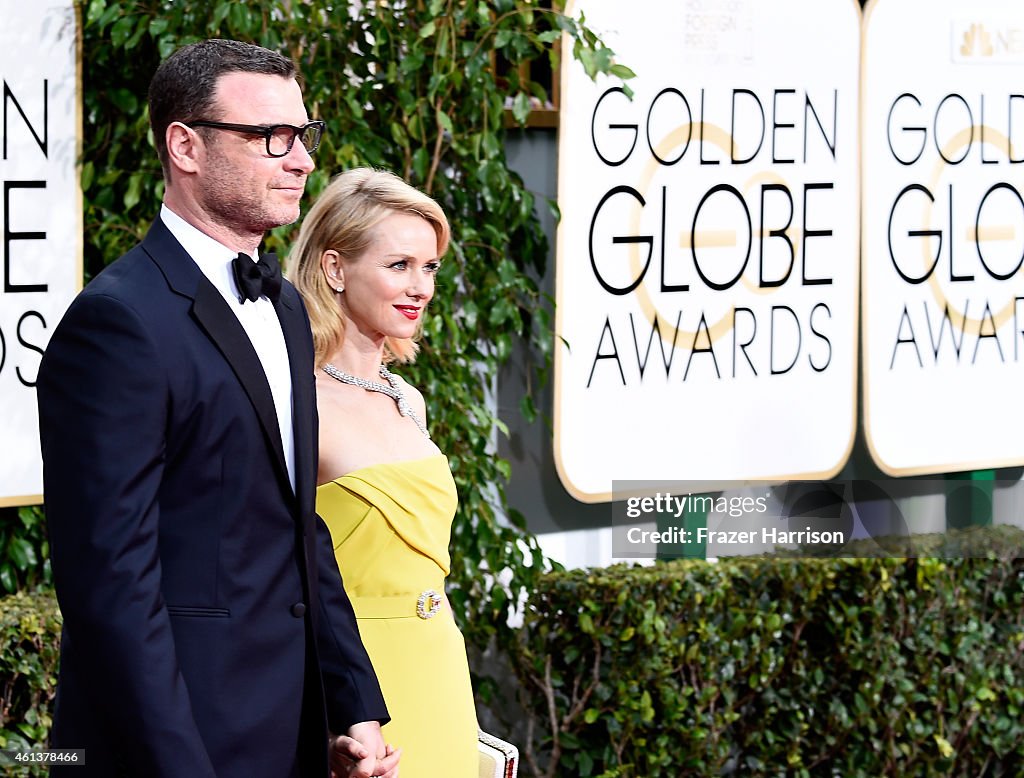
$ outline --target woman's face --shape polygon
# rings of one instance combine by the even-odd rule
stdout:
[[[330,268],[324,266],[332,286],[344,285],[344,292],[338,296],[339,302],[354,328],[373,340],[381,337],[410,338],[416,334],[426,308],[434,293],[436,273],[440,265],[437,253],[437,237],[434,229],[427,220],[415,214],[392,213],[375,227],[372,242],[363,254],[350,260],[335,255],[336,281],[332,279]]]

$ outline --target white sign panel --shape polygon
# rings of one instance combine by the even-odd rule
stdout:
[[[3,240],[0,244],[0,505],[30,504],[41,501],[42,479],[35,386],[40,359],[52,331],[81,285],[82,207],[77,167],[79,127],[78,58],[76,47],[76,17],[72,0],[37,0],[8,11],[0,30],[0,79],[2,86],[0,173]]]
[[[555,452],[560,475],[569,492],[585,502],[611,499],[612,480],[739,480],[831,477],[844,465],[855,431],[858,267],[858,97],[860,10],[855,0],[728,0],[648,0],[642,3],[593,0],[572,5],[617,53],[617,60],[637,72],[631,101],[613,79],[592,82],[564,51],[559,146],[559,205],[562,215],[558,233]]]
[[[1021,175],[1024,170],[1024,5],[996,0],[883,0],[866,9],[864,38],[863,168],[864,172],[863,307],[865,426],[869,446],[880,468],[893,475],[922,474],[1024,463],[1024,415],[1019,410],[1024,381],[1024,200]]]

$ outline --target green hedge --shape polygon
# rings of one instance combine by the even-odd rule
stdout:
[[[530,598],[516,663],[528,717],[524,757],[538,776],[720,776],[1019,776],[1024,774],[1024,561],[1018,557],[1024,533],[1011,527],[958,534],[954,544],[962,553],[984,558],[882,558],[836,559],[738,558],[718,561],[680,560],[643,568],[622,566],[548,574]]]
[[[31,747],[41,747],[47,740],[51,724],[51,708],[55,691],[60,639],[61,619],[53,592],[21,592],[0,599],[0,749],[26,750]],[[33,770],[27,767],[7,767],[6,775],[46,775],[45,768],[40,766]]]
[[[675,561],[656,565],[549,573],[532,594],[513,658],[527,714],[523,774],[616,778],[700,776],[900,776],[1020,776],[1024,772],[1024,561],[1013,552],[1024,546],[1024,531],[1001,527],[952,534],[957,551],[976,558],[793,559],[773,557]],[[20,593],[0,600],[0,748],[22,748],[47,742],[61,620],[51,593]]]

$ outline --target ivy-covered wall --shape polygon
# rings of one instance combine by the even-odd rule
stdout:
[[[140,239],[156,213],[163,192],[160,169],[149,135],[144,93],[159,61],[180,46],[205,37],[232,37],[279,49],[299,62],[309,114],[328,123],[307,188],[307,205],[337,172],[361,164],[394,170],[441,202],[453,226],[454,240],[440,276],[418,363],[403,371],[426,395],[433,436],[450,458],[460,494],[460,510],[454,529],[450,596],[470,641],[483,646],[502,630],[509,609],[545,564],[520,515],[502,510],[509,465],[494,453],[495,432],[507,429],[485,394],[517,341],[532,341],[538,348],[540,370],[551,343],[549,317],[533,278],[546,261],[548,246],[536,212],[540,204],[507,165],[503,145],[508,104],[517,122],[525,121],[532,98],[544,98],[543,88],[520,78],[520,63],[555,56],[563,31],[575,41],[576,53],[589,71],[630,75],[584,25],[532,0],[436,0],[406,4],[396,13],[388,3],[335,4],[324,0],[270,0],[261,3],[88,0],[81,4],[84,137],[81,181],[84,193],[86,282]],[[0,588],[7,591],[49,582],[43,518],[39,509],[3,509],[0,514]],[[268,235],[266,247],[286,256],[297,226],[291,224]],[[529,394],[514,412],[534,413]],[[498,77],[495,62],[509,63]],[[498,572],[507,585],[492,585]]]

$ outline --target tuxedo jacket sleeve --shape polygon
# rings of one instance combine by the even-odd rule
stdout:
[[[316,751],[309,774],[326,775],[326,712],[339,730],[364,719],[387,720],[387,712],[338,575],[321,565],[324,554],[315,515],[316,429],[311,340],[305,314],[295,289],[286,283],[277,309],[290,358],[296,449],[296,490],[290,485],[269,385],[246,333],[219,293],[158,219],[142,244],[101,273],[72,304],[47,346],[37,382],[46,508],[55,583],[65,625],[53,734],[55,747],[88,749],[87,765],[68,774],[82,778],[128,775],[155,778],[281,778],[293,769],[296,750]]]

